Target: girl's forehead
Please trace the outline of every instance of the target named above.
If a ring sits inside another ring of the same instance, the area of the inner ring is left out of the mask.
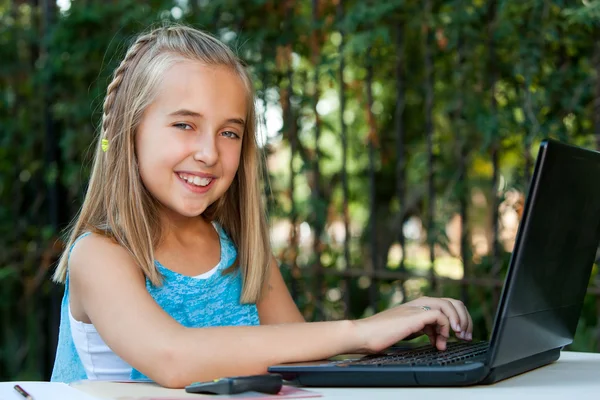
[[[218,65],[207,65],[194,61],[183,61],[175,64],[166,70],[157,88],[157,92],[153,103],[163,112],[171,113],[176,110],[183,109],[189,109],[201,114],[208,112],[214,113],[215,111],[226,114],[238,114],[243,118],[246,114],[248,92],[241,77],[231,67]]]

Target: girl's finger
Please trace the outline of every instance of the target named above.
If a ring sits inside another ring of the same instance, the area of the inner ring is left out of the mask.
[[[468,340],[472,340],[472,334],[474,326],[472,318],[470,314],[467,309],[468,325],[467,331],[468,333]]]
[[[437,349],[441,351],[446,350],[448,336],[445,336],[441,334],[441,329],[439,325],[435,328],[438,330],[436,340],[436,345]]]
[[[456,335],[464,339],[468,339],[468,334],[472,332],[472,324],[469,313],[465,306],[463,302],[455,299],[447,298],[446,300],[450,302],[454,307],[459,317],[460,323],[460,331],[461,335]]]
[[[449,299],[432,299],[431,304],[432,302],[433,307],[437,308],[443,312],[448,318],[451,324],[452,329],[456,332],[462,332],[461,323],[461,318],[454,305]]]
[[[431,324],[434,328],[436,335],[436,340],[435,344],[438,350],[446,350],[446,342],[449,336],[450,330],[450,322],[447,316],[441,311],[437,309],[430,309],[432,310],[423,311],[421,315],[423,319],[424,327]]]
[[[431,345],[434,346],[436,345],[437,334],[435,331],[434,327],[432,325],[428,325],[423,329],[423,333],[424,333],[427,335]]]

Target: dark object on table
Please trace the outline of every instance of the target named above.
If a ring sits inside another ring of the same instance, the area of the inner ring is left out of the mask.
[[[191,384],[185,388],[186,392],[191,393],[214,394],[236,394],[251,391],[270,394],[275,394],[279,393],[282,387],[282,377],[278,374],[266,374],[262,375],[242,376],[223,378],[208,382],[199,382]]]

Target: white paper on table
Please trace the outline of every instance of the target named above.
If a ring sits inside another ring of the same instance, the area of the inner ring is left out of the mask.
[[[75,389],[64,383],[54,382],[26,381],[16,381],[14,382],[0,382],[0,400],[24,400],[26,399],[13,388],[17,384],[33,397],[34,400],[101,400],[98,398],[87,394],[79,390]]]

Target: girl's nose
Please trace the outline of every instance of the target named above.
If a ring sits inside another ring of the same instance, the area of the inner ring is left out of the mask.
[[[208,133],[200,135],[195,145],[194,155],[193,156],[194,160],[201,162],[208,166],[212,166],[217,162],[218,158],[218,151],[217,149],[214,135]]]

